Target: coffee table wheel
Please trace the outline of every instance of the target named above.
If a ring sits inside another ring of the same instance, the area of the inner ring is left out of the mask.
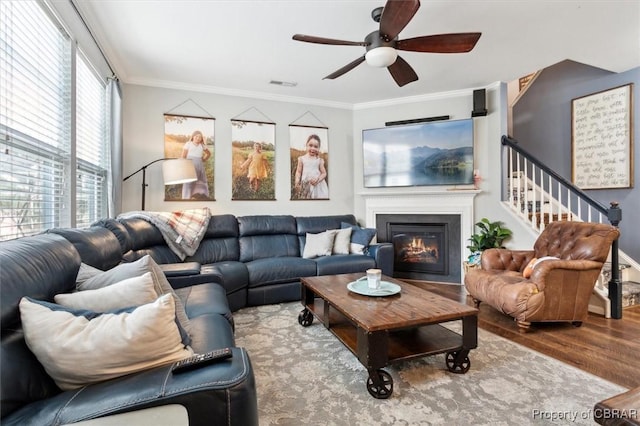
[[[470,368],[470,361],[467,355],[461,361],[457,362],[456,359],[459,353],[460,352],[447,352],[446,357],[446,364],[449,371],[453,373],[460,374],[465,374]]]
[[[300,312],[298,316],[298,320],[299,324],[305,327],[307,327],[311,325],[313,321],[313,315],[309,310],[305,308]]]
[[[367,389],[370,394],[375,398],[380,399],[386,399],[390,397],[393,391],[393,380],[390,374],[382,369],[380,369],[370,372],[369,376],[367,380]]]

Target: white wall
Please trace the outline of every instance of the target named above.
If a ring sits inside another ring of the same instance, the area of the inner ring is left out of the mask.
[[[480,185],[483,192],[475,198],[475,214],[476,220],[486,217],[492,221],[502,221],[507,227],[513,231],[513,237],[505,242],[505,247],[517,249],[531,249],[538,235],[532,228],[528,226],[519,218],[514,215],[512,211],[501,203],[501,193],[506,182],[502,175],[502,166],[501,162],[502,152],[501,137],[508,134],[508,125],[507,118],[509,106],[508,101],[508,88],[506,83],[501,83],[487,90],[487,103],[491,112],[484,123],[484,129],[487,138],[480,138],[476,139],[479,155],[479,167],[483,176],[483,180]]]
[[[356,217],[360,220],[364,218],[364,200],[360,194],[364,192],[373,193],[415,192],[424,189],[424,187],[380,188],[364,188],[363,179],[362,130],[367,129],[385,127],[385,122],[406,120],[439,116],[449,115],[451,120],[469,118],[473,107],[472,90],[427,96],[414,100],[405,99],[394,102],[383,102],[358,105],[354,111],[353,128],[354,143],[353,148],[354,166],[353,171],[354,191],[356,196],[354,208]]]
[[[256,214],[324,215],[353,213],[363,225],[365,220],[363,193],[422,191],[425,187],[371,189],[363,187],[362,154],[362,130],[384,126],[384,122],[436,116],[449,115],[451,119],[469,118],[473,107],[473,94],[470,90],[366,104],[358,104],[353,109],[325,106],[134,85],[124,85],[123,121],[124,135],[124,176],[128,175],[150,161],[164,156],[164,113],[204,116],[211,115],[216,118],[215,165],[215,202],[193,202],[185,201],[165,202],[160,162],[147,168],[146,209],[152,211],[170,211],[208,206],[214,214],[230,213],[238,216]],[[507,132],[507,85],[497,83],[487,87],[488,116],[474,118],[475,136],[475,161],[482,178],[480,185],[482,192],[475,197],[475,222],[483,217],[502,221],[514,231],[515,237],[505,245],[517,248],[530,248],[534,240],[532,232],[522,225],[501,203],[501,136]],[[231,201],[231,118],[265,121],[273,120],[276,124],[276,201]],[[306,201],[290,201],[290,168],[288,124],[295,122],[301,125],[326,125],[329,129],[329,174],[330,200]],[[141,197],[141,173],[123,183],[123,211],[139,210]],[[311,112],[300,121],[296,120],[306,112]],[[317,117],[323,123],[318,123],[313,116]]]
[[[255,214],[273,214],[314,215],[345,214],[353,212],[352,131],[352,110],[348,109],[198,92],[134,85],[124,85],[123,90],[124,177],[151,161],[164,156],[164,113],[215,117],[215,202],[174,201],[165,202],[161,163],[152,164],[147,170],[146,211],[171,211],[208,206],[214,214],[231,213],[239,216]],[[261,121],[272,121],[276,123],[276,201],[231,201],[231,118]],[[293,123],[301,125],[326,125],[329,129],[329,176],[330,200],[290,201],[290,185],[289,124]],[[142,173],[123,182],[123,211],[140,210]],[[306,112],[311,112],[298,120]]]
[[[507,133],[507,86],[502,83],[496,83],[486,88],[487,108],[489,112],[487,116],[474,118],[474,147],[475,167],[483,178],[479,188],[483,191],[474,198],[474,212],[475,222],[484,217],[494,221],[501,221],[514,231],[514,237],[504,244],[510,247],[527,248],[533,245],[532,233],[501,204],[502,179],[501,174],[501,136]],[[382,102],[375,104],[362,104],[355,107],[353,123],[353,149],[354,167],[353,171],[354,191],[354,214],[363,224],[365,216],[364,200],[361,194],[391,193],[398,192],[408,193],[424,191],[426,187],[382,188],[363,188],[362,151],[362,129],[384,127],[384,122],[448,115],[451,120],[469,118],[473,107],[473,90],[461,91],[424,96],[414,100],[406,99],[401,102]],[[469,184],[456,187],[446,187],[451,190],[472,188]]]

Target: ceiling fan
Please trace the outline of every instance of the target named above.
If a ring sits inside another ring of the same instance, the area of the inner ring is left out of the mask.
[[[365,61],[370,65],[376,67],[386,67],[398,86],[403,86],[411,82],[418,80],[418,76],[410,65],[398,55],[397,50],[434,53],[464,53],[473,50],[482,33],[456,33],[425,36],[399,40],[398,35],[412,19],[420,6],[419,0],[388,0],[384,7],[375,8],[371,14],[374,21],[379,23],[379,29],[367,35],[363,42],[357,42],[333,39],[300,34],[294,34],[293,40],[319,44],[334,45],[363,46],[367,49],[364,55],[323,78],[334,79],[346,73]]]

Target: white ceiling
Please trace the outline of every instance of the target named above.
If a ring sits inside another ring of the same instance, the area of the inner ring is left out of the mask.
[[[358,46],[331,46],[292,41],[291,36],[296,33],[361,42],[366,35],[379,27],[370,17],[372,9],[384,5],[384,0],[319,0],[255,0],[251,1],[193,0],[76,0],[77,5],[120,79],[128,83],[261,97],[351,105],[397,98],[484,87],[498,81],[510,81],[566,59],[617,72],[625,71],[640,65],[640,0],[446,0],[423,0],[415,17],[400,34],[400,39],[433,34],[457,32],[481,32],[482,36],[472,53],[442,54],[399,52],[416,71],[420,80],[398,88],[386,69],[372,68],[365,63],[335,80],[323,80],[324,77],[362,55],[366,49]],[[297,87],[283,87],[268,84],[272,80],[297,82]]]

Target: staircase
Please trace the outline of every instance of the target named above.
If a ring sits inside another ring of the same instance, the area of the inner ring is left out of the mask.
[[[550,222],[563,220],[618,224],[621,218],[621,211],[616,203],[611,203],[610,209],[604,206],[570,183],[518,146],[515,140],[503,135],[502,142],[505,151],[506,167],[503,171],[507,183],[503,196],[503,201],[511,211],[536,232],[540,233]],[[640,304],[640,264],[619,251],[617,241],[613,244],[609,257],[610,261],[604,267],[593,294],[590,305],[590,311],[601,314],[608,318],[622,318],[622,308]]]

